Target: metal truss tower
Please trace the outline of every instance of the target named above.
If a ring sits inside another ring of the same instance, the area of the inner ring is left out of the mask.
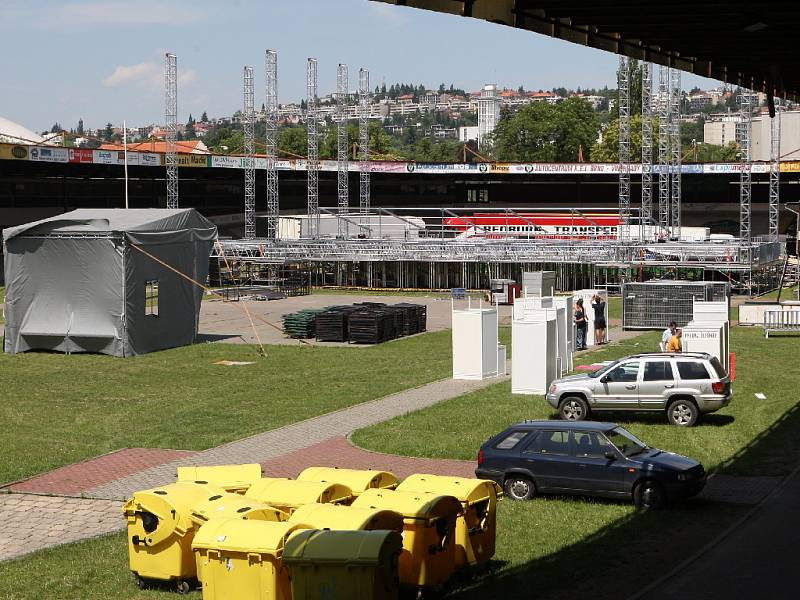
[[[659,131],[659,147],[658,156],[659,170],[658,174],[659,188],[658,217],[659,237],[668,231],[669,227],[670,207],[670,180],[669,157],[669,144],[670,140],[669,129],[669,87],[670,69],[662,65],[659,69],[659,89],[657,98]]]
[[[166,145],[165,162],[166,168],[167,208],[178,208],[178,171],[177,148],[176,142],[177,138],[177,56],[168,52],[165,56],[165,128],[166,132],[165,139]]]
[[[348,161],[348,120],[347,116],[349,85],[348,68],[346,64],[339,64],[337,68],[337,92],[336,96],[337,120],[337,186],[338,212],[342,214],[347,213],[349,208]],[[337,233],[339,238],[347,238],[347,222],[343,219],[338,219]]]
[[[277,53],[273,50],[267,50],[265,56],[266,90],[266,99],[265,103],[266,113],[265,129],[266,155],[266,181],[267,203],[267,227],[266,236],[270,239],[277,238],[278,232],[279,208],[279,187],[278,172],[276,167],[277,153],[277,122],[278,118],[277,111],[278,107],[277,94]]]
[[[648,226],[652,225],[652,173],[653,167],[652,90],[652,64],[643,61],[641,73],[642,97],[641,101],[642,107],[642,147],[641,152],[642,170],[641,217],[640,238],[645,240],[645,233]]]
[[[775,108],[774,117],[771,118],[771,143],[770,166],[769,193],[769,220],[768,235],[770,241],[777,241],[779,236],[780,184],[780,151],[781,129],[781,117],[779,100],[775,98]]]
[[[362,68],[359,71],[359,143],[360,163],[359,167],[360,174],[359,178],[360,188],[359,207],[362,214],[368,213],[370,209],[370,176],[369,153],[369,113],[370,109],[369,102],[369,71]]]
[[[243,111],[242,118],[244,146],[243,144],[244,161],[244,239],[252,239],[256,237],[255,207],[255,176],[254,135],[255,114],[254,107],[254,90],[253,67],[245,66],[243,70]]]
[[[619,173],[618,202],[620,225],[620,240],[626,240],[630,238],[630,144],[630,64],[627,56],[619,55],[618,82],[619,143]]]
[[[742,244],[749,246],[752,240],[751,221],[751,171],[752,167],[751,154],[751,126],[752,104],[752,93],[746,89],[740,89],[739,97],[740,119],[737,129],[740,152],[740,236]]]
[[[307,175],[308,179],[307,200],[307,209],[309,220],[309,238],[319,238],[320,217],[318,177],[319,165],[318,151],[317,80],[317,60],[310,57],[307,61],[307,109],[306,113],[308,154],[307,159]]]
[[[677,69],[671,69],[670,78],[670,132],[671,203],[670,215],[671,237],[676,240],[680,235],[681,221],[681,179],[682,175],[680,127],[681,107],[681,71]]]

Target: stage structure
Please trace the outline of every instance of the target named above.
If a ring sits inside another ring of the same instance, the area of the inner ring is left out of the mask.
[[[243,112],[242,116],[244,161],[244,239],[252,239],[256,237],[255,204],[255,180],[254,131],[255,123],[253,67],[246,65],[243,69]]]
[[[265,54],[265,72],[266,78],[265,93],[265,111],[266,174],[267,210],[267,239],[275,239],[277,232],[279,213],[279,186],[278,173],[276,168],[277,152],[277,134],[278,108],[277,85],[277,53],[273,50],[267,50]]]
[[[178,186],[177,135],[177,56],[168,52],[165,56],[165,140],[166,150],[165,155],[167,198],[167,208],[178,208]]]
[[[337,71],[336,112],[337,122],[337,193],[339,213],[346,215],[349,211],[348,159],[348,125],[347,110],[349,94],[348,89],[348,69],[346,64],[338,64]],[[338,219],[338,237],[343,238],[347,237],[348,231],[347,222],[342,219]]]
[[[319,201],[318,174],[319,170],[318,149],[318,127],[317,104],[318,100],[317,91],[317,60],[310,57],[307,62],[307,108],[306,112],[308,153],[307,160],[307,175],[308,179],[307,202],[308,216],[311,220],[310,237],[314,238],[318,237],[319,227]]]

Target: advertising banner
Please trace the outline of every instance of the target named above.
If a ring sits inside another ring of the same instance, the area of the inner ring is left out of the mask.
[[[788,161],[780,163],[780,172],[800,172],[800,161]]]
[[[111,165],[123,164],[123,160],[118,156],[124,154],[123,152],[112,150],[93,150],[93,162],[96,164],[113,164]]]
[[[49,162],[65,163],[69,162],[69,152],[67,148],[55,147],[47,147],[35,146],[29,149],[30,160]]]
[[[243,157],[239,156],[211,156],[211,167],[218,168],[228,168],[243,169]],[[258,159],[256,165],[258,166]]]
[[[398,173],[407,172],[407,165],[412,163],[400,162],[387,162],[373,161],[369,163],[369,168],[371,172],[382,173]]]
[[[72,148],[68,150],[69,158],[69,163],[93,163],[93,152],[91,149],[79,148]]]
[[[12,144],[0,144],[0,159],[7,159],[26,160],[29,156],[29,148],[28,146]]]
[[[128,164],[137,164],[140,166],[160,166],[160,158],[158,154],[141,152],[131,153],[129,151],[128,160]],[[132,156],[136,158],[136,163],[131,161]]]

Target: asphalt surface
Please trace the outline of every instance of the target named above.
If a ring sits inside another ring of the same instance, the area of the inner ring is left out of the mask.
[[[709,600],[760,599],[779,600],[800,598],[800,586],[797,581],[797,569],[799,565],[798,539],[800,535],[800,468],[773,495],[766,500],[746,522],[691,564],[656,588],[645,593],[646,600],[669,600],[676,599]]]

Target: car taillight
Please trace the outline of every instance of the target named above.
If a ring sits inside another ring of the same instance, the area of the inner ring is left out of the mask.
[[[479,450],[477,458],[477,462],[479,466],[483,464],[485,458],[483,450]]]
[[[720,394],[724,393],[724,383],[720,381],[716,382],[712,382],[712,390],[714,394]]]

